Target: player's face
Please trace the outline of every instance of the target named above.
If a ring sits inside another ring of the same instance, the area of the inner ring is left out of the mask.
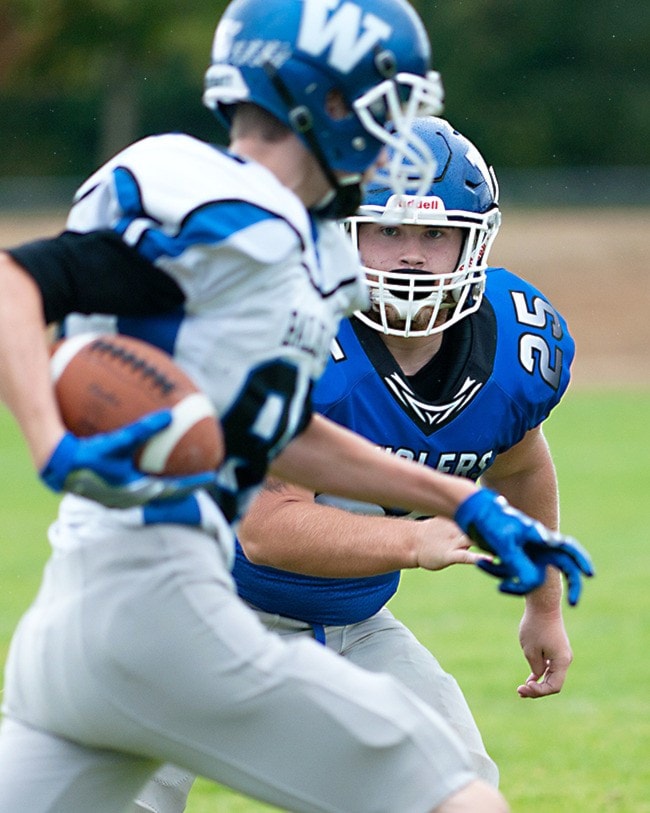
[[[456,271],[464,239],[464,231],[459,228],[449,228],[426,225],[384,225],[377,223],[365,223],[359,225],[358,242],[361,257],[364,267],[384,271],[405,271],[411,269],[432,274],[451,275]],[[431,316],[431,307],[422,307],[413,319],[412,328],[416,330],[423,329]],[[400,327],[404,321],[387,305],[388,320],[391,327]],[[441,324],[447,317],[447,310],[443,307],[435,324]],[[450,300],[449,307],[455,304]]]

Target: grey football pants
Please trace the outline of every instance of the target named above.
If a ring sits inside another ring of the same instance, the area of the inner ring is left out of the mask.
[[[473,768],[479,776],[494,787],[498,786],[498,768],[486,752],[480,733],[465,699],[455,679],[443,670],[438,661],[388,609],[384,609],[369,619],[350,625],[325,627],[327,646],[353,663],[373,672],[385,672],[397,678],[440,714],[455,731],[468,749]],[[156,813],[183,813],[193,780],[193,774],[165,765],[142,790],[132,811],[152,811]],[[267,613],[256,611],[265,626],[279,634],[286,640],[293,636],[312,637],[312,626],[295,620]]]
[[[286,639],[268,631],[237,597],[221,551],[210,537],[188,528],[164,526],[127,530],[102,520],[53,527],[57,549],[50,560],[39,595],[16,631],[7,664],[0,749],[0,813],[120,813],[161,763],[171,763],[288,810],[351,813],[426,813],[475,778],[466,748],[440,715],[389,676],[368,673],[302,635]]]

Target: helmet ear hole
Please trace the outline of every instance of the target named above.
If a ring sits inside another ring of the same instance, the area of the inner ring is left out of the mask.
[[[330,118],[335,121],[340,121],[350,114],[351,110],[347,104],[343,95],[340,90],[334,88],[327,93],[325,101],[325,111]]]

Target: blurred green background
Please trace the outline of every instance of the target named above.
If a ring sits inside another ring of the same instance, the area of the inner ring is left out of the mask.
[[[646,3],[587,0],[529,2],[525,0],[413,0],[429,31],[433,46],[433,66],[442,72],[447,94],[446,117],[477,144],[504,179],[504,196],[574,203],[650,202],[650,6]],[[8,179],[41,176],[80,179],[120,148],[144,134],[179,129],[209,140],[223,140],[224,135],[200,101],[203,73],[206,68],[215,24],[226,4],[224,0],[196,0],[187,4],[168,0],[3,0],[0,12],[0,177],[9,191]],[[41,184],[37,190],[23,183],[15,194],[26,206],[48,190],[58,194],[60,187]]]

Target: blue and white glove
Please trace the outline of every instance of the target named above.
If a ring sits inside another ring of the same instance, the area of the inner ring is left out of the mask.
[[[152,436],[166,427],[171,421],[170,410],[162,410],[148,415],[115,431],[82,438],[69,433],[64,435],[40,473],[41,478],[52,490],[71,492],[95,501],[111,508],[127,508],[147,503],[153,500],[179,499],[201,488],[211,485],[215,479],[215,472],[176,477],[147,475],[138,470],[134,463],[134,451]]]
[[[530,592],[543,584],[546,577],[546,566],[551,565],[560,570],[567,580],[569,605],[573,606],[578,603],[582,587],[582,576],[591,577],[595,573],[588,553],[575,539],[553,531],[509,505],[504,498],[487,489],[480,489],[460,505],[455,515],[455,521],[468,536],[481,548],[497,557],[497,562],[480,561],[478,567],[501,580],[499,587],[500,592],[522,595]]]

